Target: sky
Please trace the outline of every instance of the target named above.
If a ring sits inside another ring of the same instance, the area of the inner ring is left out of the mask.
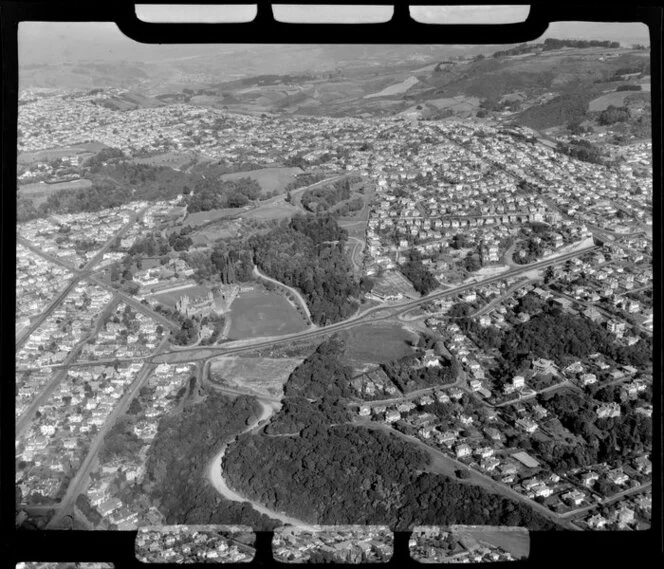
[[[152,46],[139,44],[123,35],[114,23],[89,22],[83,23],[27,22],[19,25],[19,61],[24,64],[68,60],[152,60],[180,55],[192,55],[210,50],[211,46],[192,45]],[[506,23],[523,20],[527,15],[523,6],[413,6],[411,14],[418,21],[429,23],[445,22]],[[298,22],[316,19],[321,22],[347,23],[359,19],[377,22],[388,20],[392,14],[392,6],[309,6],[276,5],[272,7],[277,20]],[[596,39],[618,41],[626,45],[637,43],[648,44],[648,30],[645,25],[637,23],[557,22],[552,24],[541,38],[554,37],[566,39]],[[250,21],[255,16],[256,8],[252,5],[216,6],[186,5],[186,13],[188,21]],[[148,21],[174,21],[171,6],[140,5],[136,8],[138,16]]]

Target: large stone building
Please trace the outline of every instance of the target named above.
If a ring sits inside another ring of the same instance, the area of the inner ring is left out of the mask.
[[[189,317],[203,317],[208,316],[213,313],[217,315],[223,314],[229,310],[231,304],[239,292],[239,285],[219,285],[206,294],[199,296],[182,295],[176,304],[176,309],[181,313]]]

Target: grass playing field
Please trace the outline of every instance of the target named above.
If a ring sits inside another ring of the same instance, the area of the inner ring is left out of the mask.
[[[292,305],[281,295],[267,291],[261,287],[257,287],[252,291],[242,293],[232,304],[230,313],[231,319],[231,324],[228,336],[230,340],[244,339],[265,336],[272,336],[283,335],[302,331],[307,328],[307,324]]]

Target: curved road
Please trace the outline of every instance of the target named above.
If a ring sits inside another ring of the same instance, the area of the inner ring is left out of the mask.
[[[299,292],[295,289],[281,282],[266,275],[260,271],[255,264],[253,271],[254,275],[260,278],[273,283],[277,285],[286,289],[296,296],[308,317],[310,322],[309,329],[316,329],[317,327],[311,320],[311,314],[305,300]]]
[[[243,431],[234,436],[223,444],[220,450],[211,460],[208,467],[208,478],[218,492],[227,500],[244,503],[249,503],[254,510],[271,518],[276,519],[284,523],[303,528],[312,531],[316,528],[301,520],[289,516],[284,513],[272,510],[252,500],[241,495],[229,487],[223,476],[222,465],[224,455],[228,444],[234,442],[239,435],[256,429],[263,426],[280,406],[280,404],[267,404],[260,399],[256,399],[263,408],[262,414]]]

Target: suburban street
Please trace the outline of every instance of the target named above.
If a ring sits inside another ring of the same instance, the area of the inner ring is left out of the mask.
[[[544,506],[533,500],[492,479],[492,478],[476,470],[472,470],[472,475],[481,478],[493,491],[509,498],[523,502],[554,523],[564,529],[578,529]],[[387,425],[358,421],[356,425],[371,429],[380,430],[402,439],[421,448],[427,452],[432,456],[437,456],[442,459],[453,463],[463,470],[468,470],[469,466],[454,458],[447,455],[414,437],[405,434]]]
[[[16,435],[18,438],[29,424],[32,417],[36,411],[50,396],[67,374],[67,369],[76,358],[86,343],[97,334],[102,324],[117,305],[119,301],[118,297],[114,296],[100,313],[95,324],[94,329],[77,343],[60,365],[60,369],[51,380],[33,400],[21,417],[17,420],[16,427]]]
[[[151,363],[145,363],[125,393],[119,400],[99,431],[92,441],[87,454],[76,474],[70,482],[67,491],[57,506],[57,512],[47,525],[47,528],[55,528],[62,519],[70,510],[74,501],[87,485],[89,473],[93,470],[94,463],[105,436],[115,423],[118,418],[128,407],[131,401],[138,392],[154,367]],[[166,338],[157,347],[158,352],[168,343]]]

